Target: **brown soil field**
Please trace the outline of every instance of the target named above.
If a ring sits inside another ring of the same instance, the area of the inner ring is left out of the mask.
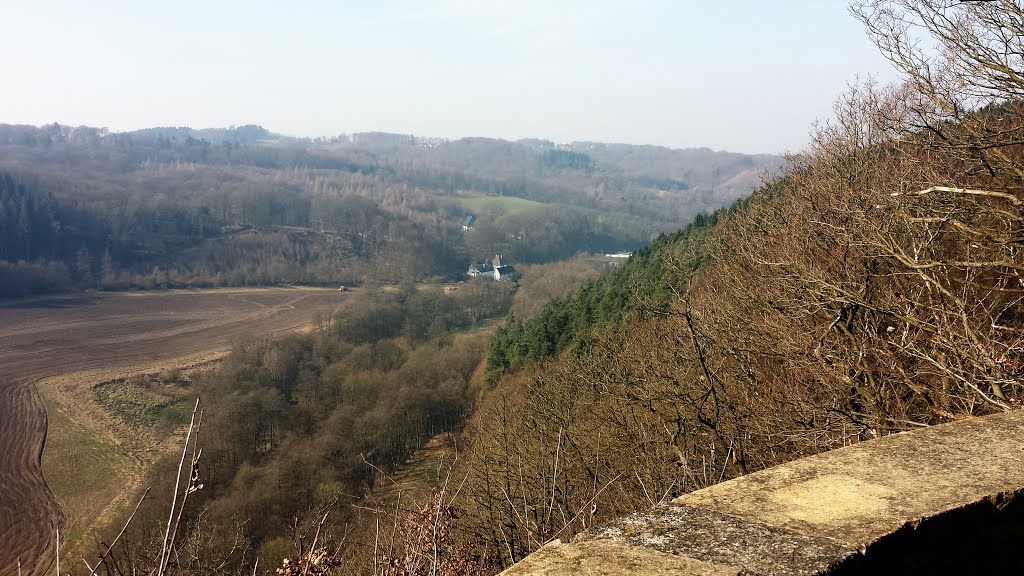
[[[20,573],[26,576],[41,576],[51,568],[55,555],[55,531],[64,524],[65,514],[43,476],[42,458],[47,432],[47,413],[38,385],[46,386],[48,403],[51,397],[58,399],[61,412],[50,415],[62,423],[62,440],[74,439],[72,427],[88,428],[91,420],[79,401],[90,394],[92,385],[112,375],[161,366],[180,366],[204,362],[224,354],[236,339],[286,332],[308,326],[318,311],[331,311],[345,296],[334,289],[272,288],[118,293],[99,293],[69,297],[34,298],[0,303],[0,576]],[[63,449],[61,466],[72,471],[89,467],[90,450]],[[96,449],[109,453],[109,446],[101,445]],[[107,503],[119,499],[107,493]]]

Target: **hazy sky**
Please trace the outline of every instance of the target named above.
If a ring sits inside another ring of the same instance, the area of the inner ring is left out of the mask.
[[[833,100],[856,75],[874,74],[887,81],[896,77],[839,0],[768,1],[760,0],[437,0],[293,1],[0,0],[3,88],[0,92],[0,123],[93,125],[118,131],[155,126],[219,127],[254,123],[291,136],[324,136],[374,130],[446,137],[485,136],[510,139],[541,137],[558,141],[589,140],[684,147],[702,146],[744,152],[780,152],[803,147],[812,121],[829,117]]]

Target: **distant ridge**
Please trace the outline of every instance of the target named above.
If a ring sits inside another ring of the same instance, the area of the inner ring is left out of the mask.
[[[280,139],[281,136],[273,133],[261,126],[254,124],[239,126],[233,126],[226,128],[213,128],[195,129],[188,127],[154,127],[128,132],[128,134],[149,137],[171,139],[185,139],[190,138],[203,139],[213,143],[231,142],[241,144],[252,144]]]

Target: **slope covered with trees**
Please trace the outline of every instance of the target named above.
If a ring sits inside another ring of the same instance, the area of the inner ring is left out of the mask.
[[[708,252],[704,252],[704,241],[720,217],[717,212],[709,216],[700,215],[688,226],[676,232],[658,237],[649,245],[635,252],[625,264],[587,283],[569,298],[553,300],[543,307],[537,315],[525,323],[512,316],[498,331],[490,345],[487,368],[487,381],[492,384],[504,373],[516,370],[554,356],[567,347],[579,353],[591,346],[598,331],[632,320],[667,313],[670,301],[679,284],[702,267]],[[665,254],[674,254],[676,261],[670,263],[665,260]],[[685,262],[685,270],[678,266],[678,262]]]
[[[225,129],[156,128],[114,135],[101,129],[53,125],[41,127],[0,125],[0,260],[0,296],[72,289],[378,281],[461,276],[470,263],[499,253],[518,263],[551,262],[585,252],[631,249],[705,211],[713,210],[731,201],[733,192],[716,192],[705,176],[688,168],[688,157],[665,150],[675,174],[670,182],[660,177],[666,162],[624,164],[618,156],[595,161],[582,152],[479,138],[442,142],[374,133],[314,141],[280,137],[256,125]],[[708,152],[701,160],[721,159],[721,173],[734,176],[752,167],[770,169],[779,159]],[[473,231],[462,231],[460,225],[469,213],[477,217]]]
[[[709,226],[662,238],[622,270],[593,282],[573,297],[552,304],[531,321],[507,323],[492,343],[489,365],[495,387],[484,393],[472,426],[473,448],[460,463],[464,478],[459,526],[484,556],[509,564],[553,538],[568,538],[592,524],[722,480],[796,458],[886,434],[997,411],[1019,409],[1024,391],[1024,252],[1024,148],[1024,83],[1024,10],[1015,2],[950,3],[927,0],[864,1],[853,7],[884,53],[906,73],[904,84],[890,88],[858,83],[836,103],[836,120],[818,129],[807,152],[791,158],[782,176],[708,222]],[[938,57],[921,50],[934,44]]]

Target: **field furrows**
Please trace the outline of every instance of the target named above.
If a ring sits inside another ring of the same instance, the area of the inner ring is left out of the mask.
[[[103,294],[86,297],[39,299],[0,305],[0,576],[17,575],[19,559],[23,576],[38,576],[48,571],[55,553],[55,530],[64,520],[59,505],[46,484],[39,464],[47,427],[46,412],[34,383],[42,378],[97,368],[113,369],[152,364],[205,353],[212,354],[226,350],[233,340],[293,330],[309,324],[317,311],[333,309],[341,297],[337,291],[324,289],[174,291],[137,294]]]

